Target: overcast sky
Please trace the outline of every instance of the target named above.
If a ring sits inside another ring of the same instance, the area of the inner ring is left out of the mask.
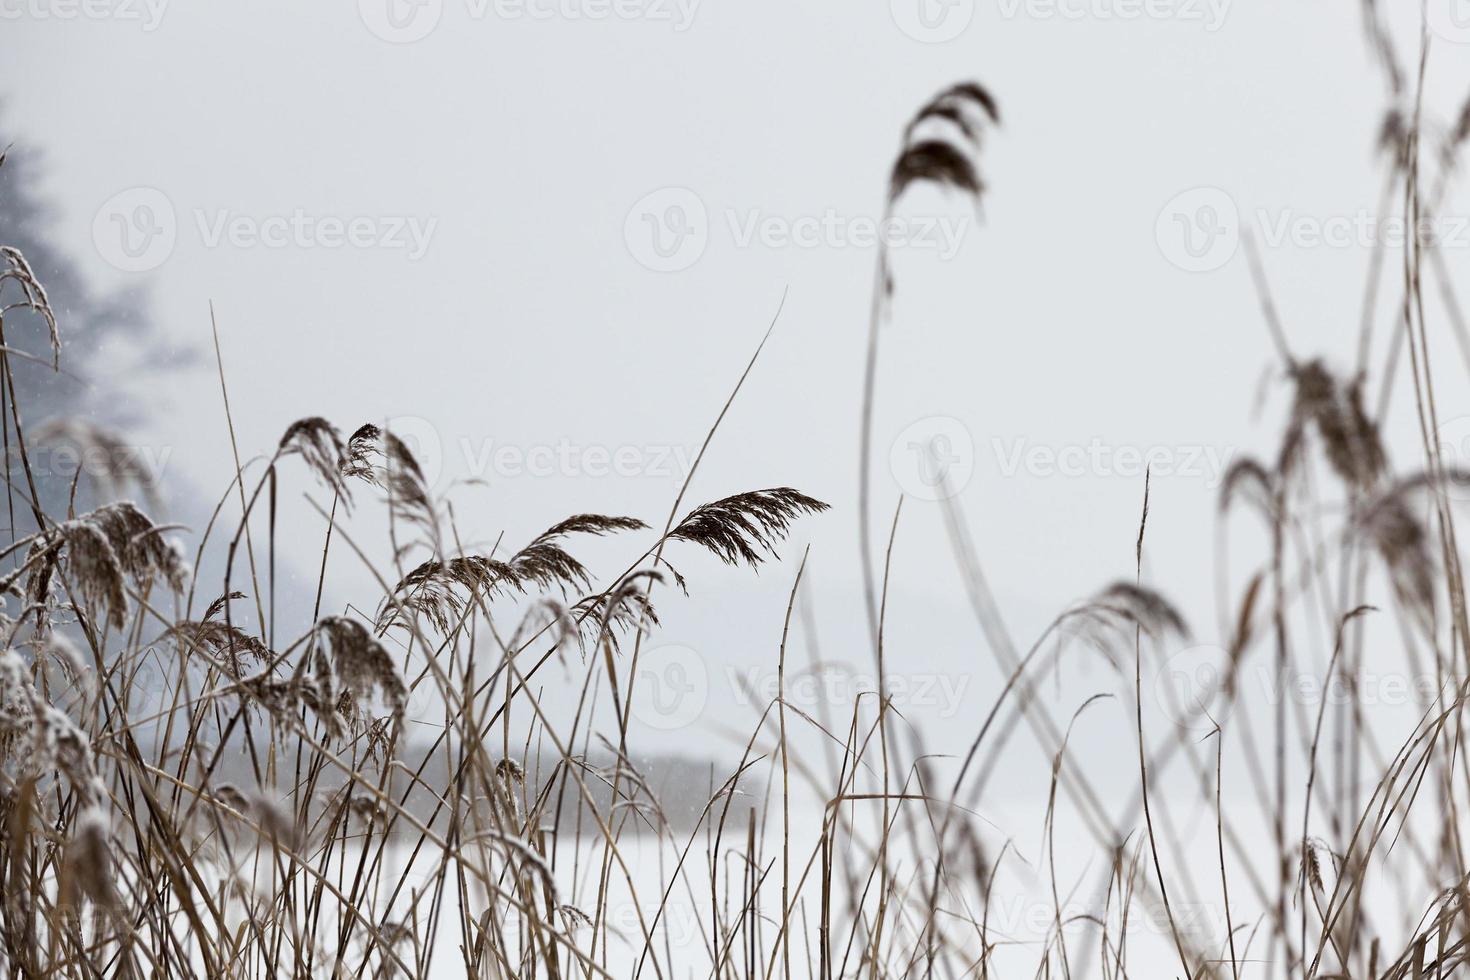
[[[160,334],[200,358],[194,368],[115,379],[148,419],[136,440],[167,455],[167,477],[220,493],[232,467],[210,344],[209,304],[216,308],[241,453],[265,453],[294,418],[323,414],[344,428],[388,420],[415,439],[440,480],[484,479],[453,494],[464,539],[516,545],[570,512],[630,513],[661,525],[687,465],[785,295],[776,330],[692,485],[689,502],[788,484],[830,502],[758,577],[681,548],[670,553],[691,581],[692,599],[667,599],[660,642],[695,650],[714,720],[733,718],[730,667],[771,666],[796,559],[810,542],[809,593],[826,655],[865,665],[854,511],[863,348],[886,178],[907,118],[940,87],[974,78],[994,92],[1004,124],[984,141],[984,207],[921,189],[900,206],[896,301],[883,336],[876,425],[875,522],[885,530],[900,491],[909,494],[894,555],[890,658],[911,676],[959,678],[963,705],[916,704],[911,715],[941,742],[972,733],[989,655],[966,608],[935,502],[925,499],[911,447],[948,438],[958,492],[1003,610],[1023,645],[1062,607],[1131,572],[1146,455],[1155,464],[1147,575],[1186,608],[1198,643],[1221,643],[1212,590],[1217,479],[1236,453],[1272,448],[1287,398],[1239,245],[1241,227],[1254,229],[1293,349],[1350,368],[1372,235],[1383,173],[1373,146],[1387,103],[1353,3],[1204,0],[915,0],[841,5],[800,0],[420,0],[230,5],[0,0],[5,140],[43,159],[57,238],[99,286],[147,285]],[[1469,30],[1436,5],[1425,114],[1441,131],[1470,90]],[[1459,357],[1442,333],[1440,414],[1457,426],[1470,409]],[[309,579],[321,522],[301,505],[288,517]],[[341,602],[372,586],[344,548],[333,570]],[[1412,417],[1399,406],[1391,430],[1401,466],[1414,464]],[[1470,231],[1458,227],[1444,251],[1453,268],[1470,268]],[[1406,62],[1418,47],[1407,3],[1392,28]],[[599,567],[613,571],[642,541],[598,547]]]

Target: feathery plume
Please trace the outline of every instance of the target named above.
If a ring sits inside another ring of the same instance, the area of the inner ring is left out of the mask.
[[[739,494],[695,508],[668,535],[669,539],[687,541],[704,547],[728,564],[757,567],[770,555],[775,555],[775,545],[786,536],[792,521],[803,514],[820,513],[830,506],[790,488],[781,487]]]
[[[1356,489],[1372,490],[1384,468],[1385,458],[1376,424],[1367,415],[1362,404],[1360,381],[1342,385],[1318,359],[1292,367],[1292,376],[1295,386],[1295,397],[1289,433],[1299,433],[1309,424],[1314,425],[1322,441],[1325,454],[1332,468],[1345,483]],[[1288,443],[1297,441],[1289,434]]]
[[[380,628],[398,619],[401,612],[424,615],[441,634],[448,634],[477,595],[487,600],[509,591],[520,593],[558,589],[563,595],[569,590],[584,590],[590,586],[590,577],[584,565],[564,549],[559,541],[571,534],[603,535],[620,531],[646,529],[646,523],[634,518],[579,514],[554,525],[508,559],[500,560],[482,556],[462,556],[445,561],[427,560],[408,573],[392,590],[397,602],[386,603],[376,620]]]
[[[61,880],[62,904],[75,907],[78,896],[84,897],[102,908],[113,908],[118,900],[110,843],[111,829],[105,813],[98,806],[88,806],[78,811],[72,825],[72,835],[65,852]]]
[[[188,582],[189,567],[178,546],[162,536],[167,527],[156,525],[131,502],[121,501],[99,508],[80,519],[98,527],[106,534],[123,568],[140,588],[148,588],[160,577],[174,592],[182,591]]]
[[[314,475],[329,489],[334,491],[350,504],[350,490],[344,481],[342,471],[346,450],[338,430],[323,417],[308,417],[294,421],[280,438],[277,456],[299,455]]]
[[[61,342],[56,317],[44,287],[34,274],[29,264],[19,249],[9,246],[0,246],[0,317],[11,310],[27,309],[40,315],[47,328],[53,355],[52,368],[59,369]],[[20,299],[12,301],[3,300],[7,281],[17,283],[21,295]]]
[[[120,434],[85,418],[70,416],[49,419],[35,428],[33,438],[38,445],[71,448],[77,454],[79,465],[78,473],[86,472],[103,498],[119,496],[126,485],[131,484],[138,488],[155,511],[162,509],[155,476],[138,451],[129,446]]]
[[[427,542],[435,555],[440,554],[442,537],[438,509],[433,501],[427,481],[420,465],[406,444],[392,432],[380,432],[385,463],[384,485],[388,492],[390,505],[395,511],[401,511],[411,523],[419,526],[427,536]]]
[[[381,430],[375,425],[368,423],[359,427],[349,438],[345,456],[341,465],[341,475],[345,478],[355,478],[380,488],[383,484],[381,469],[383,455]]]
[[[356,698],[366,700],[376,691],[380,694],[395,720],[402,721],[408,700],[408,689],[390,654],[360,622],[340,616],[330,616],[322,619],[316,626],[318,648],[330,651],[332,672]]]
[[[248,666],[273,663],[275,656],[265,644],[232,624],[208,618],[201,621],[184,621],[177,624],[165,634],[179,638],[181,652],[186,656],[193,650],[202,650],[219,663],[230,678],[236,680],[244,677]]]
[[[977,198],[982,193],[984,186],[979,174],[975,155],[979,148],[981,127],[999,124],[998,106],[988,92],[975,82],[957,84],[943,91],[922,108],[909,123],[904,134],[904,147],[894,164],[889,183],[889,201],[894,202],[915,182],[929,182],[952,187]],[[920,134],[935,122],[945,123],[961,135],[963,141],[956,141],[946,133],[926,138]]]

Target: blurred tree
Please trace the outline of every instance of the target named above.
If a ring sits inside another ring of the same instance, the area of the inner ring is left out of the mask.
[[[103,293],[84,280],[79,262],[53,245],[47,231],[53,219],[36,190],[41,170],[37,153],[10,148],[0,163],[0,246],[17,249],[45,291],[61,337],[59,368],[53,367],[49,324],[39,310],[12,308],[3,321],[6,346],[24,354],[10,357],[15,396],[42,510],[55,518],[66,514],[70,504],[82,510],[118,496],[143,496],[155,509],[161,506],[153,484],[158,463],[166,456],[123,435],[142,420],[125,382],[136,369],[135,359],[162,370],[177,362],[151,332],[146,291],[139,287]],[[0,512],[0,524],[22,533],[33,525],[7,391],[3,438],[9,492]],[[19,281],[6,281],[0,300],[7,307],[23,299]]]

